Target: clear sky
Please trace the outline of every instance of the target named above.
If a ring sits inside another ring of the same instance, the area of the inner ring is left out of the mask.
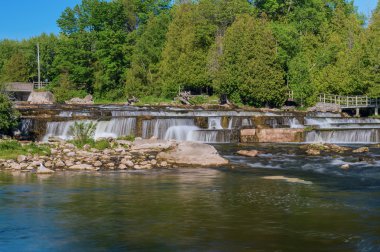
[[[58,34],[59,32],[56,22],[63,10],[67,7],[72,7],[81,2],[81,0],[1,0],[0,9],[0,39],[27,39],[33,36],[36,36],[44,32],[47,33],[53,33]],[[356,6],[358,6],[360,12],[370,17],[371,12],[376,6],[377,0],[354,0]]]

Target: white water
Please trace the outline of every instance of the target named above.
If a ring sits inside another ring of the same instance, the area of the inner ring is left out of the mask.
[[[165,139],[166,131],[167,133],[168,129],[174,126],[195,126],[194,121],[194,119],[183,118],[175,119],[169,118],[171,119],[162,119],[144,120],[142,126],[142,138],[147,138],[156,137],[159,139]]]
[[[169,140],[188,141],[194,141],[191,136],[192,136],[193,132],[199,130],[200,128],[196,126],[171,126],[166,132],[164,138],[165,140]]]
[[[320,128],[359,128],[362,126],[360,125],[370,124],[372,129],[373,128],[379,128],[380,126],[380,119],[368,118],[305,118],[305,124],[309,126],[316,126]]]
[[[208,129],[223,129],[222,125],[221,124],[222,118],[220,117],[209,117],[208,120]]]
[[[304,128],[304,125],[299,122],[297,118],[293,118],[289,119],[289,127],[292,128]]]
[[[251,127],[253,126],[252,121],[250,118],[232,117],[231,117],[229,121],[228,129],[237,129],[243,127]]]
[[[306,133],[306,142],[310,142],[333,143],[377,143],[380,141],[379,136],[379,129],[347,129],[343,130],[327,130],[319,131],[317,130]]]
[[[96,128],[94,137],[95,139],[109,137],[118,138],[116,137],[123,136],[134,135],[136,126],[136,118],[115,118],[108,121],[101,121],[87,120],[82,122],[93,122],[98,124]],[[63,122],[48,122],[47,125],[46,132],[43,138],[43,141],[47,141],[51,137],[57,137],[66,140],[71,139],[72,135],[70,131],[71,126],[73,126],[76,121],[67,121]]]

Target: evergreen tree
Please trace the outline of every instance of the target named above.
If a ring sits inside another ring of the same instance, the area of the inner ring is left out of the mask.
[[[207,57],[208,51],[214,40],[214,35],[217,29],[216,25],[210,23],[200,11],[199,5],[185,3],[174,7],[174,14],[173,20],[169,26],[166,43],[162,55],[162,59],[159,72],[160,78],[159,82],[162,86],[164,95],[168,97],[174,97],[178,90],[182,89],[196,91],[200,91],[205,89],[210,86],[211,80],[207,70]]]
[[[379,0],[377,7],[373,13],[367,32],[367,39],[365,47],[365,55],[362,60],[364,63],[367,70],[366,76],[363,78],[363,82],[368,82],[369,87],[368,94],[373,97],[380,97],[380,2]]]
[[[133,55],[131,61],[131,67],[126,72],[126,92],[128,96],[159,95],[160,86],[157,84],[159,64],[161,60],[162,52],[166,37],[166,35],[170,21],[170,15],[166,11],[157,16],[152,16],[149,20],[147,24],[142,27],[140,32],[137,37],[135,46],[133,48]]]
[[[258,19],[245,14],[238,17],[236,21],[227,29],[223,44],[224,49],[221,61],[221,69],[217,83],[219,88],[219,92],[228,94],[233,101],[260,107],[268,105],[273,106],[280,106],[284,102],[285,92],[284,72],[281,68],[278,59],[276,42],[266,18]]]

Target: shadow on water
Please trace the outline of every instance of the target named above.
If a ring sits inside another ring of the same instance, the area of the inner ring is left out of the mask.
[[[100,251],[140,250],[145,251],[375,251],[380,251],[380,200],[378,155],[376,150],[370,153],[376,162],[369,164],[354,162],[353,157],[331,157],[311,158],[301,154],[298,147],[293,145],[270,146],[266,145],[244,146],[221,145],[216,146],[221,153],[231,160],[232,166],[215,169],[193,169],[90,173],[61,173],[46,177],[39,177],[35,175],[0,173],[0,247],[6,251],[81,251],[85,250]],[[261,177],[274,175],[294,177],[313,182],[309,185],[275,180],[266,180]],[[235,155],[237,149],[262,149],[266,154],[256,158],[246,158]],[[353,168],[342,172],[339,164],[350,159]]]

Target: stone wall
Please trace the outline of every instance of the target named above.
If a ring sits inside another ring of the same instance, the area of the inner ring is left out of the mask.
[[[251,143],[255,142],[266,143],[274,143],[297,142],[304,142],[304,129],[276,128],[274,129],[242,129],[240,132],[240,141],[243,143]]]

